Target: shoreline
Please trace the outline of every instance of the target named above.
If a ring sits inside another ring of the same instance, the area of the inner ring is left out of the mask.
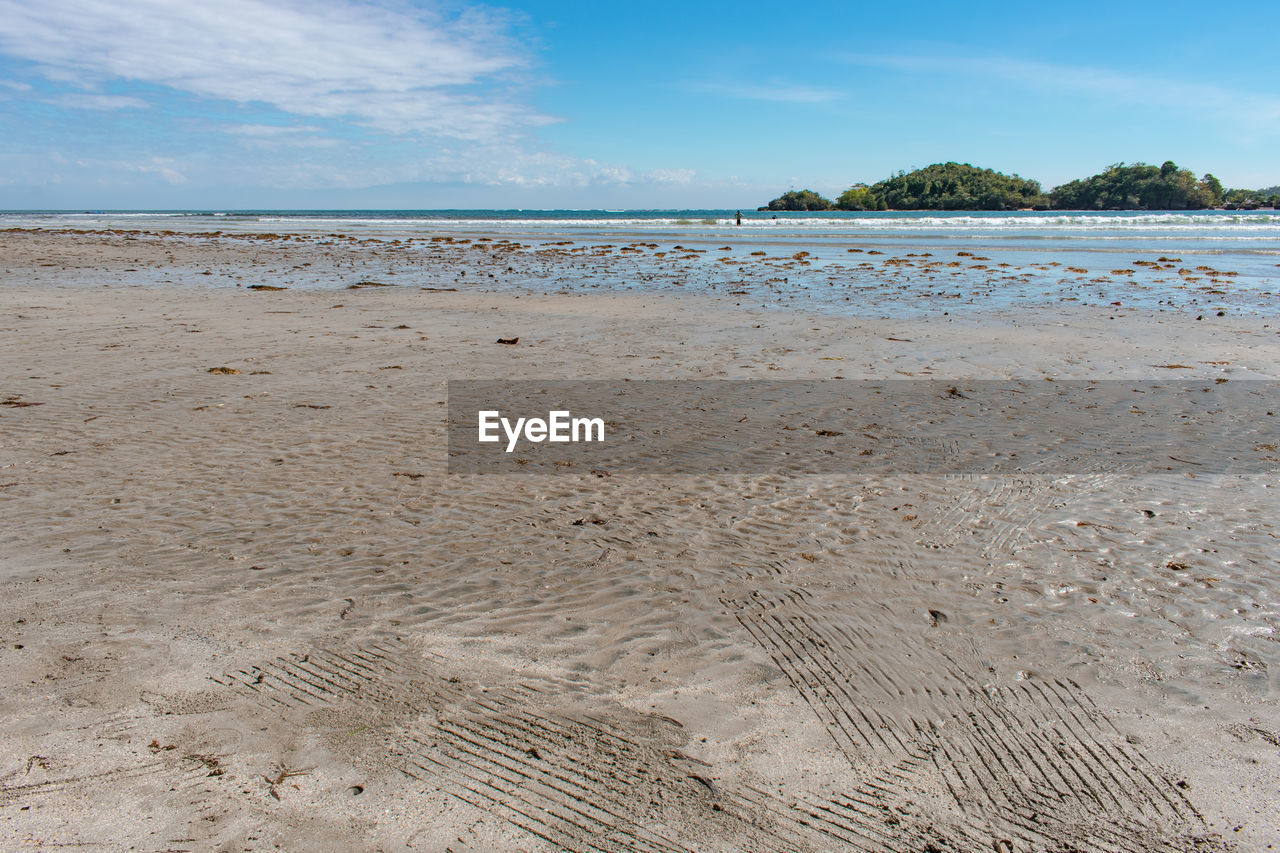
[[[621,234],[574,239],[472,233],[424,235],[396,230],[386,234],[173,231],[8,229],[0,236],[10,256],[0,275],[42,284],[97,285],[181,285],[202,289],[266,287],[326,291],[395,286],[434,291],[496,292],[535,295],[596,293],[685,294],[731,297],[734,306],[814,312],[830,316],[904,318],[1028,311],[1042,312],[1105,306],[1109,316],[1192,315],[1210,322],[1225,315],[1273,318],[1280,295],[1271,254],[1245,252],[1229,260],[1206,248],[1169,257],[1167,246],[1122,252],[1101,244],[1084,250],[1059,247],[1056,255],[1040,249],[983,246],[980,239],[945,246],[840,240],[815,242],[788,236],[777,242],[732,240],[716,235],[689,235],[681,243],[655,235],[624,241]]]
[[[0,233],[0,361],[6,364],[0,468],[6,599],[0,606],[6,756],[0,768],[0,836],[52,844],[111,837],[143,845],[421,847],[552,849],[590,843],[612,826],[622,847],[862,849],[868,844],[988,849],[999,840],[1103,849],[1259,849],[1279,842],[1275,626],[1280,614],[1273,477],[889,477],[866,482],[840,475],[473,477],[443,473],[445,380],[460,378],[1278,378],[1280,343],[1270,317],[1061,303],[889,318],[756,306],[727,293],[477,290],[458,275],[471,247],[392,269],[404,286],[307,289],[288,276],[365,278],[387,246],[331,247],[325,270],[291,270],[316,250],[295,241],[234,241],[203,277],[212,249],[185,256],[182,241],[113,246],[74,235],[34,240]],[[635,269],[617,254],[544,260],[562,276]],[[183,265],[218,288],[159,283]],[[236,278],[290,289],[254,292],[228,284]]]

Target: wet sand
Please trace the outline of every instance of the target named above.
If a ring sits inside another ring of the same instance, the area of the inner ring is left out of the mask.
[[[0,234],[0,565],[6,594],[0,608],[0,848],[397,850],[1257,850],[1280,844],[1280,582],[1275,476],[1134,475],[1118,469],[1077,475],[848,477],[836,474],[496,476],[445,473],[445,382],[451,379],[544,378],[1277,378],[1280,342],[1269,318],[1068,304],[884,319],[753,307],[731,294],[496,291],[464,281],[459,264],[388,265],[382,246],[329,245],[323,274],[282,239],[258,240]],[[342,290],[308,287],[341,271]]]

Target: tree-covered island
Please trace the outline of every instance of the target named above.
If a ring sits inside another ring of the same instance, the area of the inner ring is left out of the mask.
[[[757,210],[790,211],[819,211],[830,210],[835,207],[831,201],[808,189],[797,191],[790,191]]]
[[[1189,169],[1180,169],[1170,160],[1158,167],[1142,163],[1113,165],[1101,173],[1082,180],[1075,180],[1054,189],[1050,195],[1053,208],[1077,210],[1175,210],[1202,209],[1223,204],[1223,186],[1211,173],[1198,180]]]
[[[1038,182],[967,164],[949,162],[930,166],[910,172],[903,172],[864,188],[855,185],[839,198],[847,209],[939,210],[1012,210],[1047,207],[1049,203]]]
[[[1280,186],[1259,190],[1225,190],[1219,180],[1210,173],[1199,178],[1169,160],[1160,165],[1118,163],[1091,177],[1070,181],[1045,194],[1037,181],[956,162],[935,164],[909,172],[900,172],[873,185],[854,184],[833,202],[810,190],[788,192],[758,210],[788,211],[973,210],[998,211],[1021,210],[1188,210],[1220,207],[1249,209],[1280,204]]]

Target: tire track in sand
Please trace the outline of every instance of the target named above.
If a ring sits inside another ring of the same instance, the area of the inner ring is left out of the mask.
[[[820,719],[836,746],[864,776],[855,788],[821,802],[794,806],[825,825],[834,823],[887,850],[919,850],[924,842],[971,850],[965,839],[1008,839],[1013,849],[1069,843],[1117,853],[1188,849],[1205,828],[1201,817],[1182,791],[1122,738],[1114,726],[1078,686],[1066,679],[1031,679],[1000,687],[980,684],[967,673],[985,671],[957,660],[958,653],[903,632],[887,610],[869,606],[854,617],[826,611],[811,593],[796,587],[720,599]],[[920,794],[941,789],[947,793],[942,816],[919,813]],[[894,839],[882,838],[886,810],[897,810]],[[931,820],[936,824],[936,839],[920,835]]]

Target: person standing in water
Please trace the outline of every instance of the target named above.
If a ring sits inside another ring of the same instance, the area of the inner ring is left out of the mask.
[[[742,223],[742,214],[739,209],[736,213],[736,225],[741,227]]]

